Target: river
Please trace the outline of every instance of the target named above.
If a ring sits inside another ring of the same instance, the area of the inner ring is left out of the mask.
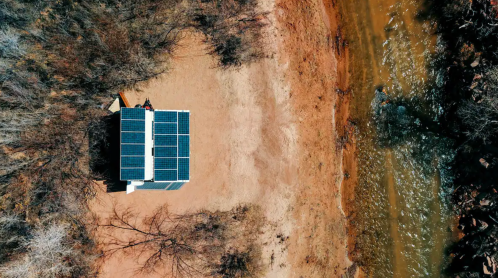
[[[354,217],[348,220],[355,235],[355,250],[351,256],[361,267],[368,277],[441,277],[446,260],[445,249],[453,241],[454,218],[448,200],[451,169],[447,166],[453,157],[450,146],[452,142],[438,135],[438,118],[441,112],[438,104],[439,88],[443,74],[437,68],[438,48],[438,38],[434,33],[435,24],[424,18],[424,1],[406,0],[343,0],[338,3],[343,30],[349,46],[350,89],[352,94],[351,117],[356,125],[358,176],[358,183],[355,189]]]

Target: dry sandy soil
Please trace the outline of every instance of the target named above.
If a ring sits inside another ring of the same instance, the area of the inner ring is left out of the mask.
[[[158,79],[141,86],[141,90],[125,93],[133,106],[149,98],[156,109],[179,109],[191,111],[191,181],[178,191],[140,191],[127,195],[123,192],[113,193],[100,193],[91,210],[104,217],[114,203],[135,207],[145,215],[158,206],[167,203],[171,211],[178,213],[203,209],[228,210],[240,203],[253,203],[262,207],[271,225],[261,237],[263,248],[263,262],[267,267],[265,277],[341,277],[350,265],[347,255],[346,219],[341,207],[342,149],[337,148],[336,125],[342,127],[347,119],[347,112],[336,94],[336,88],[347,86],[347,71],[336,50],[335,39],[337,26],[331,0],[322,3],[318,0],[262,0],[262,8],[269,12],[265,30],[267,57],[258,62],[237,69],[223,70],[216,67],[216,62],[207,52],[200,36],[190,35],[183,42],[172,63],[170,72]],[[133,271],[137,266],[133,257],[114,257],[102,263],[101,277],[137,277]],[[284,244],[279,243],[278,234],[290,237]]]

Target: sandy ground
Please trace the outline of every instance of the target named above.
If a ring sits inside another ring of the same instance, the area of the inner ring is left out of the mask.
[[[237,69],[225,70],[217,69],[214,59],[206,53],[201,37],[193,35],[184,40],[172,63],[170,72],[158,79],[143,85],[141,91],[126,92],[131,104],[142,103],[148,97],[156,109],[183,109],[191,111],[191,181],[178,191],[140,191],[127,195],[123,192],[113,193],[100,193],[91,210],[104,217],[114,203],[136,207],[145,215],[166,202],[173,212],[180,213],[204,208],[228,210],[240,203],[253,203],[262,207],[270,224],[260,241],[263,245],[263,263],[267,266],[266,277],[341,277],[350,265],[347,255],[346,219],[341,208],[342,151],[336,148],[336,124],[342,125],[347,118],[347,111],[338,116],[340,123],[336,123],[336,87],[348,83],[343,74],[337,74],[338,65],[334,43],[337,26],[332,3],[315,0],[276,0],[278,2],[262,1],[262,9],[269,11],[265,32],[268,42],[266,59]],[[102,263],[101,277],[138,277],[132,272],[137,266],[133,258],[114,257]],[[280,243],[277,234],[290,237],[285,244]]]

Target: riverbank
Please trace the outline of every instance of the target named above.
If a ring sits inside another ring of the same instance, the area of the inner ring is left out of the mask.
[[[347,64],[341,39],[338,44],[336,37],[338,25],[336,9],[332,1],[300,1],[277,1],[277,12],[284,37],[284,50],[288,54],[282,64],[288,64],[287,76],[291,86],[291,97],[297,121],[299,158],[298,186],[293,216],[296,220],[295,228],[291,236],[292,243],[289,248],[289,260],[294,266],[296,272],[292,277],[339,277],[346,272],[351,264],[347,257],[346,219],[341,204],[341,184],[343,180],[342,165],[342,148],[338,146],[338,140],[342,135],[343,128],[348,118],[347,104],[342,97],[338,97],[337,88],[347,90]]]
[[[140,91],[130,91],[126,94],[132,104],[140,103],[148,97],[156,109],[189,109],[191,113],[192,180],[178,192],[137,192],[127,195],[123,192],[99,194],[91,209],[100,216],[105,217],[114,204],[134,207],[146,215],[159,205],[168,204],[173,213],[183,213],[202,209],[217,210],[228,210],[240,203],[255,204],[262,208],[268,224],[260,238],[265,277],[341,277],[351,264],[346,255],[346,220],[341,208],[341,150],[337,149],[336,116],[336,104],[340,103],[336,93],[337,82],[344,86],[344,75],[337,72],[338,63],[334,44],[335,14],[324,14],[321,1],[293,1],[261,2],[262,8],[268,12],[264,35],[267,40],[265,59],[236,69],[224,70],[216,67],[216,61],[208,55],[201,36],[192,35],[182,42],[169,73],[142,86]],[[101,277],[140,277],[132,272],[138,265],[133,257],[119,256],[102,261]],[[348,117],[341,109],[339,117],[341,125]],[[325,20],[328,15],[332,20]]]
[[[357,147],[355,122],[351,117],[351,103],[353,96],[350,85],[350,66],[349,55],[350,57],[349,45],[345,31],[343,19],[339,11],[339,3],[323,0],[323,10],[329,23],[327,25],[334,42],[335,56],[337,60],[337,74],[336,89],[335,113],[334,115],[336,135],[336,150],[341,151],[342,162],[341,160],[342,182],[340,187],[341,197],[341,206],[347,222],[346,227],[347,241],[346,248],[349,260],[353,262],[356,249],[356,236],[355,231],[350,225],[349,221],[354,217],[355,209],[355,189],[358,183]],[[365,277],[361,269],[357,264],[353,264],[348,271],[350,275],[358,278]]]

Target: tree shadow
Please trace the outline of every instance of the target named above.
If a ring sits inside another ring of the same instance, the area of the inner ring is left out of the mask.
[[[391,98],[383,91],[383,87],[381,86],[376,89],[374,98],[371,104],[373,113],[373,117],[376,127],[378,143],[381,147],[390,148],[421,137],[424,139],[430,136],[436,136],[438,137],[445,136],[444,130],[438,122],[433,120],[431,115],[423,111],[423,101],[417,98],[413,98],[395,97]]]

